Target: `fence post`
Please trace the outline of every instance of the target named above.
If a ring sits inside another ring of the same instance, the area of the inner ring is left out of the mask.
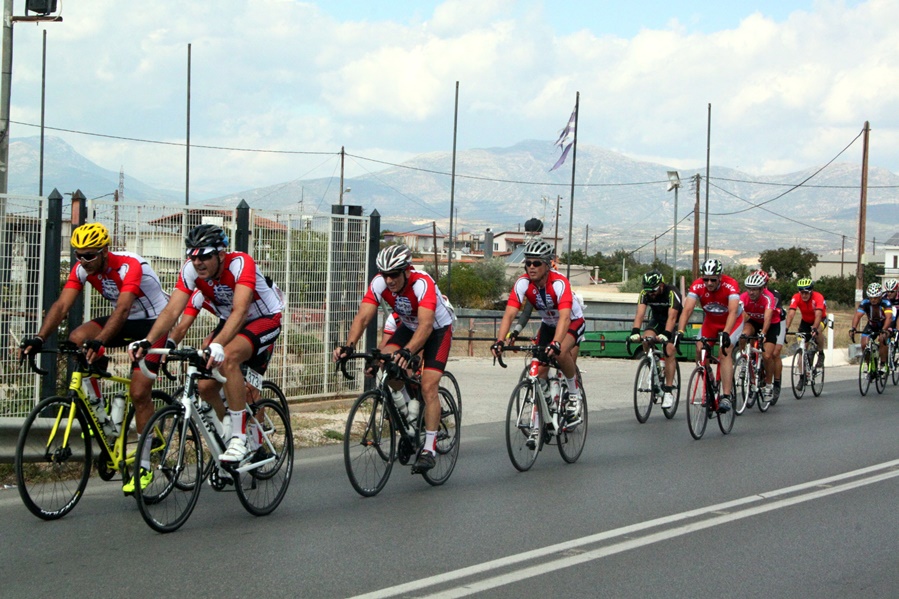
[[[249,253],[249,238],[251,233],[250,224],[250,207],[246,201],[242,199],[236,209],[236,225],[234,249],[241,252]]]
[[[474,325],[474,319],[469,317],[469,327],[468,334],[469,332],[468,338],[469,336],[468,345],[468,356],[471,357],[473,356],[473,347]]]
[[[62,203],[63,197],[55,187],[48,197],[48,208],[45,226],[44,249],[44,265],[42,287],[42,308],[41,321],[47,313],[59,295],[61,254],[62,211]],[[57,362],[55,354],[47,353],[41,356],[41,367],[49,372],[41,378],[41,397],[48,397],[57,394]],[[54,330],[46,341],[49,346],[58,346],[58,333]]]
[[[377,271],[376,264],[376,260],[380,247],[380,215],[377,210],[373,210],[370,216],[368,236],[368,253],[366,271],[366,284],[373,279]],[[368,326],[366,330],[366,338],[368,345],[372,345],[374,341],[379,339],[378,320],[376,317]],[[375,379],[371,377],[366,377],[364,381],[364,389],[369,390],[373,388]],[[363,347],[362,350],[368,349]]]
[[[86,223],[87,219],[87,205],[86,198],[80,189],[72,193],[71,220],[72,230]],[[78,295],[68,316],[68,331],[69,333],[82,324],[84,320],[84,298],[88,288],[86,287],[85,292]],[[70,260],[69,262],[70,268],[75,266],[76,261],[74,249],[70,249]]]

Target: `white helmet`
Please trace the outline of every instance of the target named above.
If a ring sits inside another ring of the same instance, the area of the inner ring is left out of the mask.
[[[399,245],[389,246],[381,250],[378,255],[376,261],[376,266],[380,272],[388,272],[406,269],[411,264],[412,254],[410,249],[404,243]]]
[[[895,279],[887,279],[883,281],[883,289],[887,292],[891,292],[896,291],[899,286],[899,282]]]
[[[534,238],[527,242],[524,248],[524,253],[525,257],[538,258],[548,263],[552,261],[554,254],[553,246],[549,243],[541,238]]]
[[[757,273],[752,273],[745,279],[744,283],[746,288],[761,288],[765,286],[765,280],[763,276]]]
[[[723,270],[723,265],[721,261],[716,259],[708,259],[701,265],[700,272],[700,276],[718,276],[722,274]]]

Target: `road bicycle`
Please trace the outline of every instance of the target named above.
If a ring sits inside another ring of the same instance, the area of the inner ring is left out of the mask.
[[[762,390],[766,385],[766,373],[763,359],[764,353],[763,344],[765,338],[761,335],[741,335],[740,339],[745,341],[744,348],[735,356],[734,379],[734,388],[735,412],[739,415],[756,405],[761,412],[767,412],[770,406],[774,404],[773,398],[766,397]]]
[[[860,392],[862,396],[866,396],[870,387],[871,382],[873,381],[878,394],[882,394],[886,386],[886,382],[889,375],[886,371],[881,371],[880,344],[880,332],[870,334],[868,341],[860,359],[858,380]],[[850,332],[851,341],[854,343],[854,333]]]
[[[451,393],[456,404],[460,419],[462,415],[462,399],[461,390],[458,382],[454,375],[446,369],[441,376],[440,386]]]
[[[649,351],[641,360],[637,369],[634,385],[634,408],[637,420],[642,424],[647,421],[653,405],[661,402],[664,394],[662,387],[665,382],[665,358],[663,354],[665,343],[660,350],[658,346],[658,336],[646,336],[641,338],[644,347],[648,347]],[[667,419],[673,419],[679,405],[681,381],[680,365],[675,361],[676,368],[671,392],[674,398],[674,405],[668,408],[662,407],[662,411]],[[627,341],[627,352],[631,355],[630,341]]]
[[[355,400],[348,414],[344,437],[344,464],[351,485],[361,496],[370,497],[379,493],[385,485],[396,461],[403,465],[413,464],[425,442],[424,417],[425,407],[418,376],[410,376],[393,361],[393,355],[372,348],[368,353],[353,353],[343,357],[338,364],[343,375],[350,380],[354,377],[347,372],[346,365],[350,360],[364,359],[366,370],[375,374],[382,366],[385,374],[374,389],[364,392]],[[426,482],[434,486],[442,485],[448,480],[454,469],[460,448],[461,416],[453,394],[444,387],[438,387],[441,414],[437,430],[435,464],[433,468],[419,472]],[[419,412],[412,418],[408,417],[408,406],[397,407],[387,381],[403,381],[412,400],[418,402]]]
[[[96,466],[99,477],[108,482],[119,472],[122,480],[131,480],[138,437],[134,424],[134,413],[129,390],[130,378],[115,376],[95,365],[88,364],[81,348],[66,340],[57,349],[45,348],[27,355],[28,368],[44,377],[48,372],[35,365],[36,353],[53,353],[67,356],[71,362],[71,372],[67,394],[63,396],[51,396],[39,401],[26,418],[19,434],[15,455],[15,469],[18,490],[24,504],[36,516],[46,521],[61,518],[73,509],[82,497],[89,479],[96,444]],[[171,402],[170,396],[160,390],[152,390],[152,399],[156,408]],[[111,384],[116,388],[102,392],[100,388]]]
[[[825,370],[822,353],[820,354],[816,343],[809,333],[787,333],[787,335],[796,335],[798,346],[792,358],[791,373],[791,381],[793,393],[796,399],[801,399],[807,387],[811,387],[814,397],[820,396],[823,389]]]
[[[274,511],[284,498],[292,477],[294,458],[294,442],[289,416],[282,407],[283,394],[273,382],[263,386],[262,381],[253,382],[260,391],[257,397],[249,396],[247,404],[247,441],[250,451],[248,458],[238,464],[219,461],[219,455],[225,452],[227,440],[214,410],[202,410],[203,403],[198,394],[198,381],[211,378],[225,384],[225,378],[216,371],[206,369],[208,354],[186,346],[179,349],[150,349],[147,353],[166,355],[168,363],[180,361],[185,365],[185,386],[172,405],[163,407],[154,414],[138,442],[137,455],[145,455],[149,448],[151,480],[145,485],[141,476],[135,477],[137,502],[142,517],[151,528],[162,533],[173,532],[185,523],[195,507],[204,477],[203,441],[211,454],[212,468],[209,475],[212,488],[219,491],[232,484],[244,509],[256,516],[264,516]]]
[[[691,375],[688,384],[687,407],[687,419],[689,431],[694,439],[699,440],[704,434],[708,420],[717,417],[719,428],[724,435],[731,432],[736,415],[733,408],[724,413],[718,413],[720,394],[721,376],[719,360],[712,355],[713,344],[718,338],[698,337],[694,339],[686,339],[682,341],[695,341],[701,343],[701,347],[697,354],[697,365]],[[711,365],[717,365],[713,376]]]
[[[577,376],[580,393],[580,409],[577,417],[569,422],[568,411],[569,391],[566,377],[562,374],[554,360],[546,355],[545,346],[505,346],[502,351],[522,351],[531,354],[527,377],[516,385],[511,395],[506,414],[506,442],[508,454],[513,465],[519,471],[526,471],[532,467],[544,445],[556,444],[563,460],[568,463],[575,463],[584,449],[588,427],[588,405],[585,391],[578,371]],[[556,370],[550,372],[549,380],[538,377],[541,366],[550,366]],[[496,359],[503,368],[507,368],[500,353]]]

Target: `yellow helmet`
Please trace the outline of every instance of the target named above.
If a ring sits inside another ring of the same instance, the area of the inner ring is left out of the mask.
[[[99,223],[88,223],[78,227],[73,231],[71,239],[71,246],[76,249],[102,248],[109,245],[110,241],[109,233],[106,227]]]

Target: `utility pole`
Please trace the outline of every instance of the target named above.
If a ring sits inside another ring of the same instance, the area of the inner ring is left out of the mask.
[[[858,239],[858,252],[856,268],[856,281],[855,300],[857,304],[862,301],[863,297],[864,274],[863,259],[865,247],[866,223],[866,206],[869,140],[869,122],[865,120],[864,127],[862,164],[861,175],[860,205],[859,216]]]
[[[841,248],[841,278],[844,277],[844,257],[845,247],[846,235],[842,235]]]
[[[439,270],[438,257],[437,242],[436,225],[436,221],[432,221],[432,235],[433,243],[434,265],[435,276],[434,277],[435,283],[439,283]]]
[[[558,248],[558,235],[559,215],[561,195],[557,195],[556,210],[555,222],[554,245],[554,252],[556,255],[557,260],[559,255]]]
[[[693,249],[692,272],[692,280],[697,280],[699,271],[699,216],[700,194],[700,175],[697,173],[694,177],[695,198],[694,213],[694,226]]]
[[[586,225],[585,240],[585,245],[584,252],[585,258],[589,256],[588,251],[589,229],[589,224]]]
[[[710,154],[710,139],[711,117],[711,103],[708,103],[708,110],[707,137],[707,150],[705,196],[705,231],[704,235],[705,249],[705,253],[704,260],[708,260],[709,256],[708,222],[709,214],[709,186]]]
[[[657,262],[657,242],[658,236],[654,236],[653,241],[653,263]]]
[[[339,202],[339,206],[343,207],[344,197],[344,173],[345,151],[345,147],[342,145],[340,153],[340,183]],[[341,214],[343,212],[341,209]]]

